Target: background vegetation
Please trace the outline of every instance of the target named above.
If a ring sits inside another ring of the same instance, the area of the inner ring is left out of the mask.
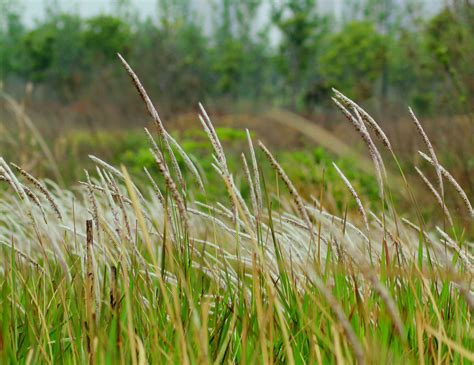
[[[328,105],[330,88],[336,86],[350,96],[362,102],[373,100],[380,107],[390,104],[410,104],[422,113],[464,113],[471,110],[474,96],[472,69],[474,50],[473,30],[474,6],[470,1],[456,1],[432,16],[425,13],[426,8],[415,0],[402,1],[346,1],[341,20],[317,11],[316,0],[265,1],[261,0],[227,1],[213,1],[210,14],[197,11],[190,0],[157,0],[156,16],[139,17],[132,1],[117,1],[115,13],[83,18],[73,13],[63,13],[60,8],[49,8],[44,19],[38,19],[33,25],[25,26],[21,14],[23,2],[2,0],[0,36],[0,75],[5,88],[19,94],[22,83],[33,82],[38,88],[34,96],[44,101],[71,103],[82,101],[101,103],[119,100],[118,105],[129,111],[135,100],[123,85],[125,78],[118,70],[115,53],[120,52],[136,66],[138,74],[149,75],[146,82],[151,94],[168,113],[191,108],[199,101],[212,100],[214,104],[224,100],[271,103],[310,113]]]

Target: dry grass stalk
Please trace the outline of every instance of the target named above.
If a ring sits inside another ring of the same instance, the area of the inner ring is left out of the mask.
[[[171,213],[169,209],[165,199],[161,191],[146,167],[144,167],[145,175],[146,173],[147,177],[152,185],[152,188],[160,203],[165,213],[171,228],[171,229],[172,238],[174,241],[175,237],[174,227],[172,223],[172,218]]]
[[[386,177],[386,172],[384,163],[380,153],[372,139],[372,138],[367,139],[370,141],[371,148],[375,155],[382,172],[383,172],[385,177]],[[363,133],[370,137],[370,135],[360,114],[357,109],[354,109],[354,113]]]
[[[85,290],[85,297],[87,317],[87,346],[89,357],[89,363],[93,364],[95,363],[94,354],[94,346],[93,342],[95,337],[95,320],[94,297],[94,279],[95,281],[94,273],[92,252],[93,248],[93,224],[92,220],[86,220],[86,267]]]
[[[418,226],[414,223],[410,221],[406,218],[403,217],[402,216],[401,221],[414,230],[419,233],[421,233],[425,242],[434,246],[434,243],[430,238],[427,232],[420,227]]]
[[[249,130],[246,128],[246,134],[250,152],[253,172],[253,180],[255,184],[255,188],[254,188],[257,205],[258,216],[262,210],[263,206],[263,202],[261,190],[260,180],[257,161],[255,151]]]
[[[444,192],[443,181],[440,166],[435,152],[430,140],[429,139],[422,126],[411,108],[409,108],[410,115],[415,125],[418,132],[422,138],[431,156],[436,172],[440,189],[442,200],[444,206]]]
[[[62,220],[62,216],[58,206],[54,200],[52,196],[46,187],[42,184],[33,176],[19,166],[13,163],[10,164],[33,185],[43,194],[51,207],[57,216],[59,220]]]
[[[115,180],[112,176],[105,171],[104,170],[104,174],[107,179],[108,179],[109,183],[109,184],[112,188],[112,192],[111,193],[113,198],[115,198],[122,213],[123,221],[124,221],[127,233],[127,237],[128,241],[132,241],[131,237],[132,237],[131,229],[129,221],[127,212],[125,208],[125,201]]]
[[[271,165],[283,181],[287,187],[296,205],[301,218],[304,220],[307,225],[311,233],[312,231],[312,225],[306,210],[303,200],[297,191],[295,187],[280,165],[276,160],[271,153],[261,141],[257,143],[267,157]]]
[[[117,239],[122,236],[122,226],[119,220],[119,212],[115,201],[112,195],[110,184],[110,180],[107,179],[106,171],[102,170],[98,167],[95,168],[103,185],[107,203],[109,208],[112,213],[112,215],[115,227],[115,231],[117,235]],[[101,222],[102,226],[107,225],[106,222]]]
[[[394,235],[387,226],[387,224],[382,222],[373,211],[369,211],[369,213],[380,228],[383,230],[384,234],[386,233],[390,239],[396,247],[396,251],[398,256],[399,262],[399,263],[403,262],[407,262],[401,246],[400,239],[395,237]]]
[[[28,199],[26,194],[22,187],[21,183],[18,180],[8,165],[2,157],[0,157],[0,173],[6,178],[7,178],[10,184],[15,191],[22,199],[27,201]]]
[[[198,104],[201,110],[202,116],[200,114],[199,118],[204,127],[206,132],[213,143],[213,146],[218,158],[218,159],[222,166],[221,166],[225,171],[228,175],[226,157],[222,146],[212,123],[208,114],[201,103]]]
[[[160,118],[158,113],[141,83],[138,77],[135,73],[130,66],[120,54],[117,55],[121,61],[127,72],[131,78],[136,88],[144,102],[150,115],[151,115],[157,125],[160,136],[166,141],[166,132],[163,124]]]
[[[356,202],[359,211],[364,221],[365,226],[368,232],[370,230],[366,213],[361,201],[357,193],[350,182],[345,176],[335,163],[333,162],[332,164],[348,189],[354,198]]]
[[[117,169],[104,161],[93,155],[88,155],[89,158],[98,165],[102,167],[113,175],[119,178],[124,181],[126,179],[125,178],[122,172]],[[143,196],[141,192],[136,186],[136,185],[132,183],[132,186],[138,198],[142,202],[146,202],[146,200]],[[131,203],[131,200],[127,198],[126,201]],[[92,184],[93,188],[95,185]]]
[[[246,177],[248,185],[249,185],[251,201],[254,212],[254,216],[257,217],[258,215],[258,210],[259,212],[256,196],[254,187],[250,171],[247,162],[246,158],[244,153],[241,154],[241,159],[243,164],[245,177]]]
[[[92,211],[93,220],[95,224],[97,232],[97,234],[99,233],[100,225],[99,218],[99,214],[97,202],[95,198],[94,192],[88,171],[84,170],[86,177],[86,178],[88,185],[88,196]]]
[[[118,177],[123,180],[124,178],[122,173],[117,169],[111,165],[102,160],[97,157],[93,155],[88,155],[88,156],[92,161],[106,169],[106,170],[110,172],[117,177]]]
[[[130,199],[125,196],[119,192],[120,193],[112,192],[112,196],[117,199],[120,195],[120,198],[123,202],[128,204],[131,205],[131,203]],[[105,188],[102,187],[98,185],[92,183],[90,187],[94,190],[97,191],[105,193]],[[79,181],[79,185],[81,185],[87,187],[90,185],[87,182]]]
[[[153,119],[157,128],[159,136],[163,140],[166,151],[170,157],[173,168],[184,191],[185,189],[184,180],[175,157],[168,140],[168,135],[166,131],[159,115],[157,111],[143,86],[142,85],[138,77],[135,73],[130,66],[119,53],[118,56],[134,84],[141,97],[145,103],[148,111],[150,115]]]
[[[205,132],[208,136],[210,140],[216,155],[217,161],[219,167],[225,174],[229,174],[227,167],[226,157],[221,144],[213,127],[209,120],[205,120],[200,114],[199,119],[202,125]]]
[[[217,161],[217,165],[213,163],[212,165],[213,167],[221,177],[226,187],[227,192],[229,197],[232,209],[233,215],[233,221],[236,225],[238,221],[238,208],[237,204],[238,204],[237,198],[235,195],[233,184],[232,176],[227,172],[226,167],[225,170],[224,170],[219,167],[219,161]],[[213,157],[216,158],[215,154]]]
[[[338,98],[347,106],[351,107],[353,110],[357,110],[360,114],[363,120],[369,125],[376,135],[388,150],[393,154],[393,150],[390,142],[388,138],[382,129],[378,124],[365,110],[352,100],[337,90],[333,88],[333,90]]]
[[[433,186],[417,166],[415,169],[434,196],[437,202],[443,210],[443,211],[447,218],[451,226],[454,226],[454,224],[450,213],[444,202],[443,198],[439,194]]]
[[[214,159],[215,157],[216,162],[213,166],[224,181],[230,200],[232,206],[233,218],[234,223],[237,224],[238,218],[239,208],[241,209],[243,214],[247,216],[250,216],[248,209],[242,199],[237,196],[241,193],[236,193],[237,189],[236,188],[231,174],[228,169],[225,153],[212,123],[206,111],[201,103],[198,104],[203,115],[199,115],[199,119],[202,125],[204,130],[208,136],[215,152]],[[251,227],[251,222],[248,222],[247,226]]]
[[[164,197],[161,191],[157,185],[153,178],[146,167],[144,167],[145,174],[146,174],[149,180],[152,185],[152,188],[156,195],[163,208],[167,207],[166,206],[166,202]]]
[[[470,272],[474,272],[474,258],[469,252],[462,248],[457,245],[455,241],[451,239],[451,237],[437,226],[436,229],[443,239],[445,244],[456,252],[458,253],[459,257],[463,262],[465,266]]]
[[[474,218],[474,210],[465,192],[456,180],[442,165],[438,163],[438,167],[439,167],[441,172],[448,180],[458,193],[466,206],[471,217],[472,218]],[[428,156],[424,153],[420,151],[418,151],[421,156],[431,164],[435,167],[436,167],[436,163]]]
[[[204,184],[203,182],[199,172],[196,167],[194,163],[184,150],[182,148],[179,144],[171,135],[167,134],[169,140],[174,147],[175,147],[179,154],[182,158],[185,164],[197,181],[200,189],[203,193],[205,190]]]
[[[383,192],[383,187],[382,170],[380,164],[381,157],[376,147],[366,129],[338,100],[334,98],[332,98],[337,107],[342,111],[344,115],[352,124],[361,137],[364,142],[369,150],[369,154],[374,164],[376,174],[381,192]]]
[[[7,171],[1,166],[0,167],[0,174],[3,174],[0,176],[0,180],[8,183],[12,188],[19,196],[21,198],[23,197],[10,177]]]
[[[173,169],[176,173],[179,182],[182,189],[182,194],[184,195],[186,190],[186,186],[178,164],[173,152],[170,146],[165,143],[167,146],[167,152],[171,159],[171,162]],[[146,134],[151,144],[152,148],[156,154],[163,157],[162,161],[169,172],[169,169],[161,149],[159,148],[150,132],[149,132],[147,128],[144,128]],[[165,136],[167,136],[167,132],[164,130]]]
[[[186,185],[180,169],[175,155],[171,147],[168,142],[165,144],[169,157],[171,161],[171,165],[173,168],[174,173],[175,172],[176,176],[181,188],[182,194],[184,195],[186,191]],[[165,160],[164,163],[166,163]]]
[[[40,209],[44,222],[47,223],[45,212],[41,203],[39,199],[36,194],[27,187],[23,185],[24,186],[22,186],[26,194],[34,204],[35,205]]]
[[[216,164],[212,164],[215,169],[222,178],[225,184],[230,200],[232,206],[233,218],[234,223],[237,224],[239,219],[238,216],[240,210],[244,215],[247,222],[246,226],[252,228],[252,220],[251,215],[247,207],[234,183],[233,178],[228,169],[225,153],[212,123],[206,111],[201,103],[198,104],[203,115],[199,115],[199,119],[202,125],[204,130],[208,136],[215,152],[213,156],[216,161]]]
[[[181,196],[178,191],[177,187],[166,166],[164,162],[163,156],[158,154],[152,149],[150,149],[153,156],[160,172],[163,176],[165,180],[166,185],[170,191],[172,197],[175,202],[178,209],[179,214],[183,222],[184,227],[187,232],[189,230],[187,214],[186,213],[186,208],[183,200]]]
[[[244,215],[244,220],[248,223],[244,226],[247,226],[250,231],[252,231],[254,227],[253,222],[253,215],[251,214],[249,209],[239,190],[235,184],[232,177],[231,175],[231,186],[233,191],[233,195],[238,202],[239,206],[242,210]]]
[[[319,219],[323,218],[332,224],[336,222],[342,225],[345,229],[349,228],[359,235],[364,241],[370,243],[369,238],[358,228],[353,224],[346,219],[347,218],[342,218],[331,214],[323,210],[316,209],[312,207],[306,206],[306,208],[315,218]]]

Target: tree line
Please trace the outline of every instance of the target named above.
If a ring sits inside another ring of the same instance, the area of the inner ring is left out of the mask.
[[[347,95],[360,101],[372,101],[378,105],[402,103],[413,105],[419,112],[427,114],[441,111],[463,113],[471,111],[474,104],[474,36],[474,3],[470,0],[456,0],[432,15],[427,15],[421,3],[415,1],[375,0],[347,1],[342,16],[337,19],[320,11],[315,0],[266,1],[262,0],[222,0],[213,2],[205,22],[191,0],[158,0],[155,17],[140,17],[128,0],[116,0],[114,12],[86,18],[50,6],[44,18],[29,27],[21,17],[21,1],[0,0],[0,79],[5,87],[14,91],[20,85],[30,82],[37,86],[37,98],[67,103],[82,97],[89,97],[127,101],[131,97],[127,82],[116,57],[117,52],[123,54],[141,77],[150,93],[173,111],[184,110],[198,101],[268,103],[310,113],[329,105],[331,88],[335,86]]]

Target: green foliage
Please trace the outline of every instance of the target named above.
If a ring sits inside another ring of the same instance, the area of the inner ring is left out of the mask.
[[[160,29],[150,21],[139,24],[135,33],[130,58],[139,74],[157,75],[146,80],[147,89],[156,91],[158,98],[163,106],[172,106],[173,110],[189,108],[190,105],[195,105],[200,101],[204,100],[206,95],[212,87],[211,80],[211,70],[209,66],[210,59],[207,50],[207,41],[203,33],[201,26],[194,21],[186,21],[181,17],[176,15],[167,20]]]
[[[48,22],[26,33],[22,39],[22,45],[26,60],[25,71],[31,75],[32,79],[36,81],[45,79],[48,77],[55,79],[71,71],[70,69],[80,57],[76,52],[80,52],[79,40],[81,24],[81,18],[70,15],[60,15]],[[64,58],[69,56],[69,61]]]
[[[273,9],[272,21],[280,31],[283,38],[279,46],[279,52],[277,56],[277,64],[284,77],[285,85],[290,92],[293,108],[297,108],[298,104],[303,102],[309,88],[314,87],[314,83],[319,83],[317,65],[317,60],[322,48],[322,41],[328,30],[328,18],[319,14],[316,10],[316,4],[314,0],[291,0],[293,1],[284,2],[282,6]]]
[[[0,78],[4,78],[10,73],[21,72],[22,64],[23,60],[21,59],[18,45],[20,42],[21,38],[25,31],[25,27],[22,23],[21,18],[19,14],[10,2],[0,2]]]
[[[113,16],[104,15],[101,15],[88,19],[85,23],[82,35],[83,45],[94,57],[101,57],[105,60],[116,60],[116,53],[122,53],[125,57],[131,45],[132,34],[129,25],[122,20]]]
[[[458,24],[456,17],[448,7],[441,11],[441,12],[431,19],[427,25],[427,37],[426,39],[428,48],[432,53],[437,61],[444,66],[447,67],[452,63],[457,61],[462,57],[463,53],[460,47],[464,43],[466,38],[471,36],[465,28]]]
[[[241,1],[226,0],[214,3],[214,34],[211,40],[212,44],[210,48],[211,65],[215,81],[215,94],[234,97],[256,97],[262,94],[263,85],[267,82],[265,69],[261,65],[269,61],[268,52],[268,38],[265,34],[266,29],[259,32],[257,28],[257,12],[262,4],[262,0],[247,0]]]
[[[375,30],[375,26],[371,23],[367,22],[353,22],[348,24],[338,33],[331,37],[327,51],[320,57],[321,70],[325,78],[331,85],[339,88],[350,97],[359,100],[368,98],[372,95],[374,88],[374,83],[381,75],[385,55],[384,48],[386,39]]]
[[[474,61],[474,41],[472,35],[474,28],[474,5],[469,2],[465,2],[465,4],[457,8],[446,8],[432,18],[428,23],[426,27],[426,45],[432,58],[438,66],[439,72],[444,72],[453,84],[458,95],[458,103],[465,106],[469,111],[470,106],[474,100],[474,79],[472,76],[472,65]]]
[[[244,51],[242,43],[231,39],[228,39],[221,44],[219,49],[215,50],[214,57],[216,61],[214,67],[214,71],[220,75],[221,75],[218,79],[217,86],[218,90],[223,93],[235,94],[239,84],[239,80],[241,72],[241,66],[244,62]]]

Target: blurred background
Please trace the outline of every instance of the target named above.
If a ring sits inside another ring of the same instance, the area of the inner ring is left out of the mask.
[[[462,184],[471,198],[474,191],[474,147],[473,118],[474,94],[474,0],[194,0],[0,0],[0,154],[39,175],[54,178],[64,184],[76,183],[87,164],[87,154],[96,154],[113,163],[125,163],[140,172],[143,165],[154,164],[141,129],[150,123],[143,105],[116,55],[120,52],[135,70],[158,109],[166,125],[188,150],[197,155],[204,168],[213,169],[197,117],[197,104],[200,100],[208,109],[228,150],[237,153],[244,140],[243,128],[249,128],[275,150],[300,188],[312,194],[311,188],[323,179],[321,171],[335,158],[365,194],[376,194],[376,184],[361,160],[367,154],[355,133],[331,102],[331,88],[335,87],[367,109],[386,131],[407,171],[413,172],[413,158],[421,164],[416,150],[424,148],[409,119],[408,105],[414,109],[434,144],[440,160]]]

